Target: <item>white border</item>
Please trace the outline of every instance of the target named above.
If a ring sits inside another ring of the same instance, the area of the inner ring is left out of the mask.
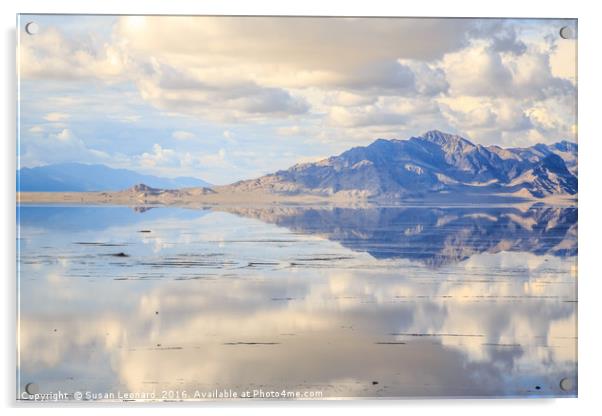
[[[3,122],[1,183],[3,187],[2,220],[3,238],[0,253],[5,273],[1,274],[3,285],[2,344],[2,370],[0,381],[3,407],[9,407],[7,414],[42,411],[52,414],[78,413],[98,414],[109,410],[113,415],[125,412],[143,413],[173,412],[173,408],[146,405],[106,406],[102,408],[38,409],[15,407],[15,263],[15,122],[16,118],[15,29],[17,13],[221,14],[324,15],[479,17],[574,17],[579,19],[579,172],[580,176],[579,217],[579,399],[461,400],[365,401],[350,401],[255,403],[205,403],[181,407],[176,410],[190,414],[209,411],[214,414],[284,412],[294,414],[344,412],[348,414],[362,414],[374,411],[399,415],[404,413],[482,415],[507,415],[511,413],[544,412],[548,415],[591,414],[602,408],[600,360],[600,330],[602,283],[601,266],[596,262],[602,243],[598,242],[602,234],[600,225],[602,164],[601,128],[602,120],[600,81],[600,46],[602,22],[594,1],[577,0],[529,2],[524,0],[475,1],[467,0],[424,0],[407,2],[379,0],[346,0],[342,1],[306,0],[291,2],[271,0],[168,0],[125,1],[121,0],[91,0],[86,2],[73,0],[7,0],[0,2],[2,29],[2,98],[1,103]]]

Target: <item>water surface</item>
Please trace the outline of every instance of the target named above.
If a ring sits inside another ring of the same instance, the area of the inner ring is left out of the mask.
[[[575,396],[576,383],[567,391],[560,389],[560,379],[576,380],[577,238],[577,209],[538,205],[494,207],[403,207],[378,208],[228,207],[208,209],[51,206],[20,206],[20,282],[19,391],[34,381],[42,392],[155,393],[160,400],[163,392],[272,391],[320,392],[322,397],[489,396]]]

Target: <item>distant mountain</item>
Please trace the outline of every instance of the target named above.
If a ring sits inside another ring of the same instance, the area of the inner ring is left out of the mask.
[[[392,140],[378,139],[368,146],[353,148],[341,154],[318,162],[299,164],[287,169],[252,180],[237,182],[229,187],[235,191],[265,191],[274,193],[331,195],[340,193],[375,199],[397,199],[405,197],[421,197],[437,194],[504,194],[542,198],[551,195],[575,195],[577,191],[577,144],[565,141],[550,145],[539,144],[528,148],[507,148],[477,145],[462,137],[437,131],[429,131],[423,135],[405,140]]]
[[[191,187],[206,187],[211,185],[205,181],[196,178],[188,177],[166,178],[142,174],[126,169],[114,169],[100,164],[92,165],[77,163],[64,163],[31,168],[21,168],[17,175],[18,181],[17,190],[27,192],[72,192],[95,191],[117,191],[132,187],[137,184],[142,183],[154,188],[177,189]]]

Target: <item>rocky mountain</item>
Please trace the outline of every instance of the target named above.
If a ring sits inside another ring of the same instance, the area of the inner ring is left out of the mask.
[[[139,183],[143,183],[155,188],[176,189],[191,187],[206,187],[211,185],[200,179],[189,177],[166,178],[142,174],[126,169],[116,169],[103,165],[93,165],[78,163],[64,163],[30,168],[21,168],[17,174],[17,190],[25,192],[81,192],[104,191],[116,191],[131,187]]]
[[[535,197],[539,198],[552,195],[572,196],[577,194],[577,144],[565,141],[550,145],[539,144],[528,148],[502,148],[498,146],[477,145],[462,137],[437,131],[430,131],[422,135],[405,140],[391,140],[379,139],[367,146],[357,147],[319,162],[299,164],[287,169],[252,180],[237,182],[230,187],[238,191],[265,191],[275,193],[332,195],[341,193],[374,199],[396,199],[406,197],[423,197],[428,195],[463,194],[502,194]]]
[[[551,153],[539,161],[531,168],[512,180],[510,187],[515,186],[519,189],[525,189],[534,196],[540,198],[549,195],[560,195],[566,193],[575,194],[577,189],[577,177],[572,174],[561,157],[553,153]]]

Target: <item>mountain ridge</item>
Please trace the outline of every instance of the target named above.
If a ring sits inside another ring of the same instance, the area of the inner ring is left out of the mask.
[[[146,175],[127,169],[116,169],[100,164],[62,163],[30,168],[21,168],[17,174],[17,190],[24,192],[72,192],[119,191],[143,183],[153,188],[159,188],[176,189],[196,187],[207,187],[212,185],[207,182],[198,178],[188,177],[165,178],[152,175]]]
[[[461,136],[433,130],[405,140],[380,138],[365,146],[359,146],[317,162],[298,164],[286,169],[254,179],[236,182],[228,187],[240,191],[265,190],[278,193],[308,193],[330,195],[342,192],[373,199],[395,199],[407,197],[423,197],[434,194],[455,193],[475,193],[513,194],[540,198],[553,195],[573,196],[577,194],[577,143],[562,141],[551,145],[539,144],[526,148],[507,148],[475,144]]]

